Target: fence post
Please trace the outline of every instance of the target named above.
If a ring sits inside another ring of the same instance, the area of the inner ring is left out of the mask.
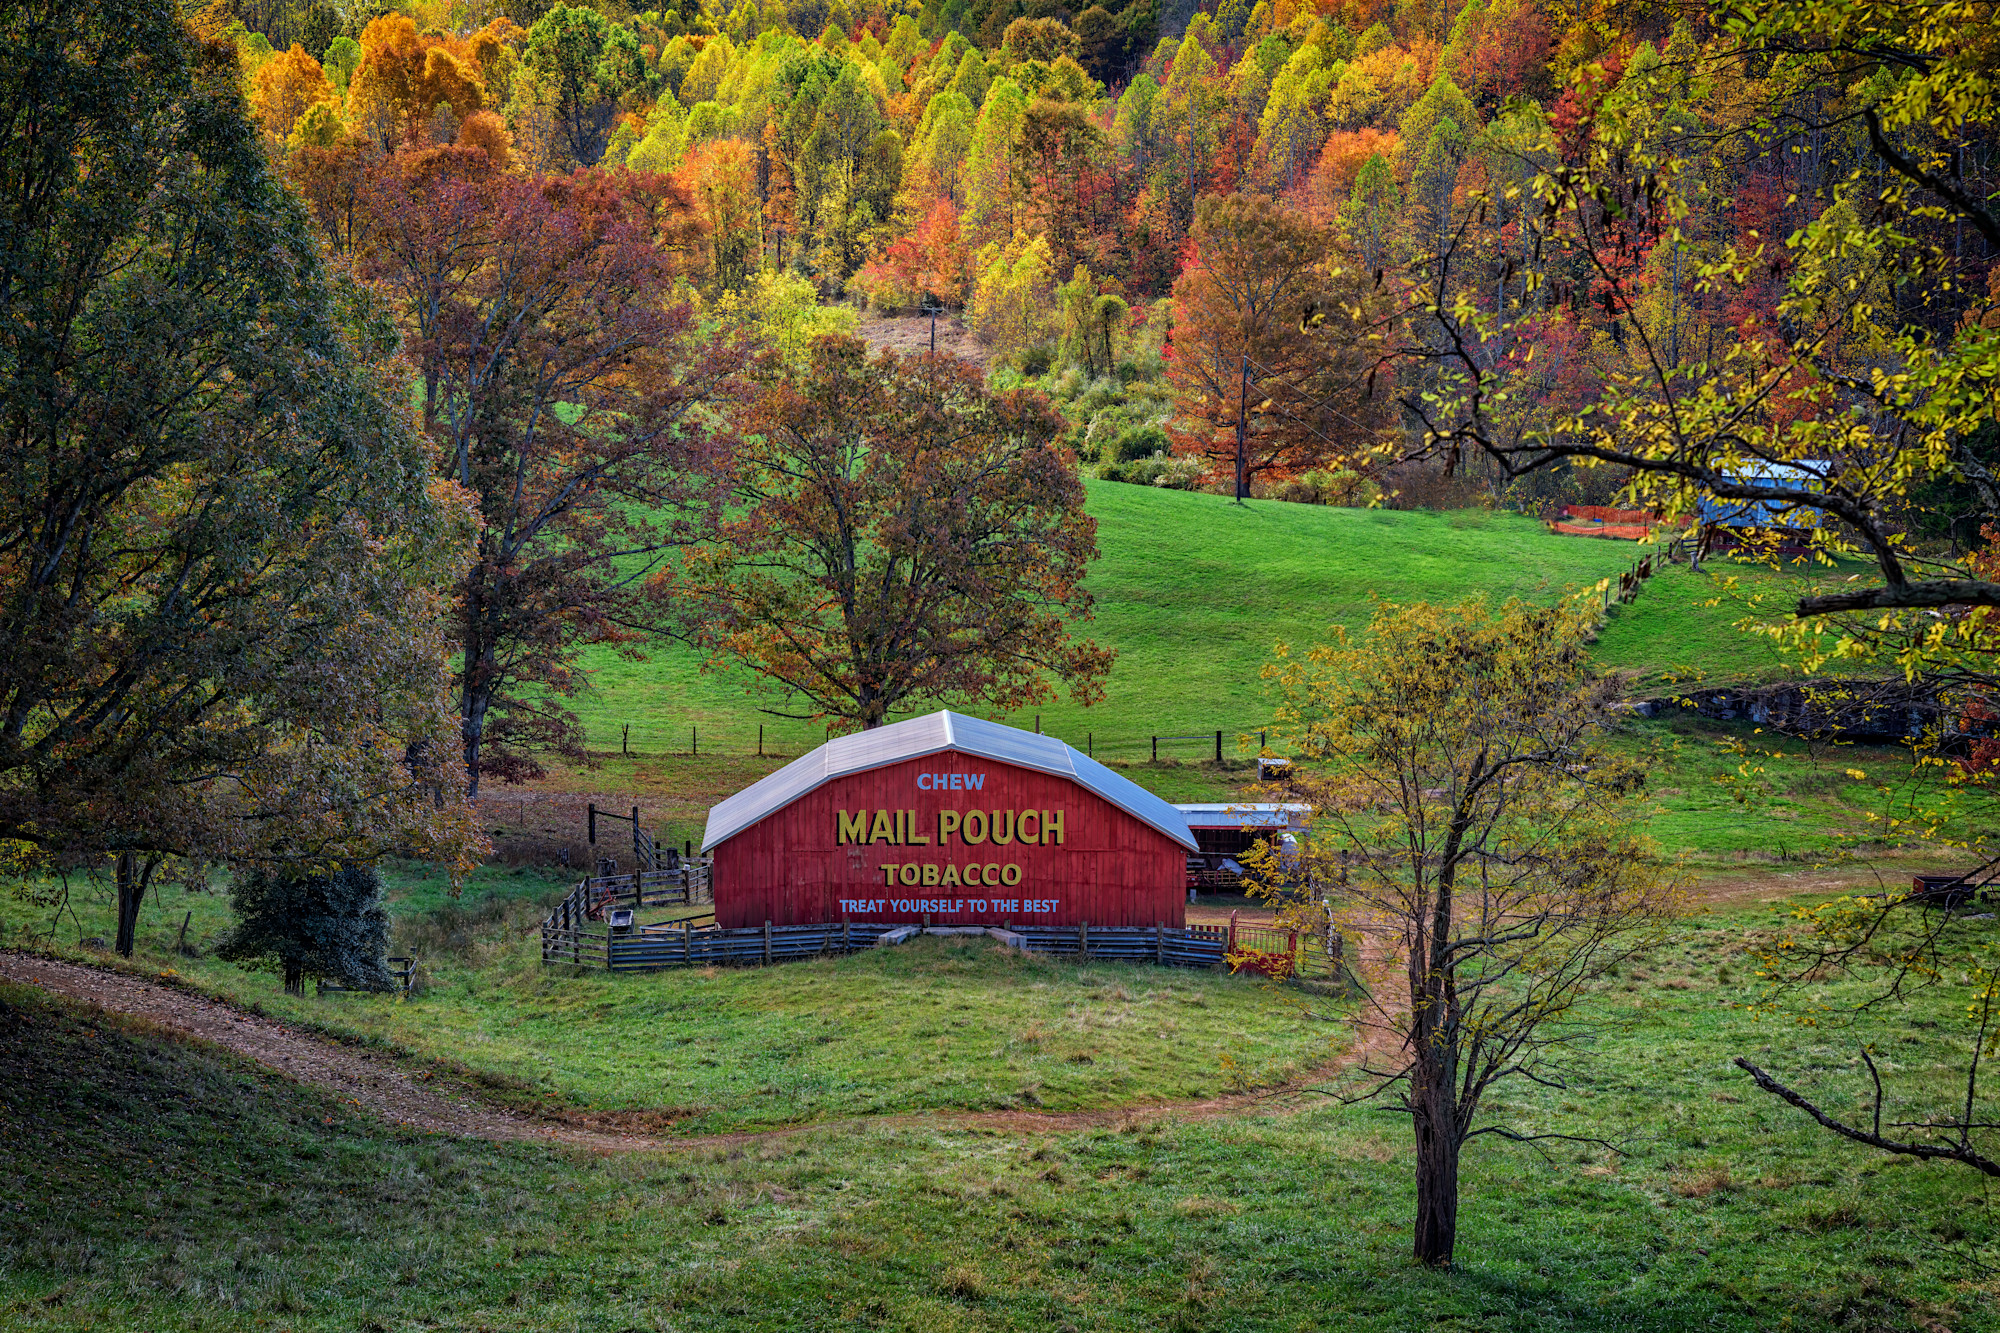
[[[768,966],[771,962],[771,930],[772,924],[770,919],[765,919],[763,935],[763,963]]]
[[[764,725],[760,723],[758,737],[758,756],[763,758],[764,752]]]
[[[1229,920],[1226,952],[1235,952],[1237,937],[1238,913],[1236,909],[1232,909]]]
[[[691,753],[698,756],[698,728],[691,726]]]
[[[1152,736],[1152,761],[1157,764],[1158,758],[1158,736]]]
[[[1164,927],[1163,922],[1156,921],[1155,940],[1155,959],[1156,965],[1162,965],[1164,960]]]
[[[691,934],[692,924],[691,920],[684,920],[682,924],[683,928],[683,960],[684,966],[691,965]]]
[[[1223,731],[1217,730],[1215,734],[1215,763],[1220,764],[1223,759]]]
[[[635,913],[642,905],[643,890],[642,885],[642,872],[636,863],[632,876],[633,902]]]
[[[1094,733],[1087,731],[1087,757],[1094,757]]]
[[[1081,923],[1079,935],[1080,954],[1083,961],[1089,960],[1088,934],[1089,922],[1086,920]]]

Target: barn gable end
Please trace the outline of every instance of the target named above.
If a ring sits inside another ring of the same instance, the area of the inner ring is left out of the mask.
[[[723,927],[817,922],[1056,925],[1180,925],[1184,918],[1185,857],[1195,846],[1181,812],[1055,739],[945,712],[834,741],[714,807],[703,841],[712,853],[717,921]]]

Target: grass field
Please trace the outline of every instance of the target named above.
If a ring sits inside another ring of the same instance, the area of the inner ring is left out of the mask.
[[[1509,1087],[1491,1113],[1512,1128],[1603,1137],[1616,1148],[1561,1143],[1546,1159],[1523,1147],[1481,1139],[1465,1161],[1458,1270],[1419,1272],[1406,1259],[1412,1198],[1406,1126],[1369,1108],[1314,1097],[1224,1118],[1138,1120],[1064,1133],[906,1121],[806,1128],[792,1135],[615,1156],[400,1133],[234,1058],[13,988],[0,989],[0,1109],[7,1127],[0,1184],[0,1322],[11,1328],[322,1330],[1257,1330],[1914,1330],[1986,1333],[2000,1327],[1999,1222],[1972,1171],[1887,1159],[1831,1139],[1753,1088],[1727,1061],[1745,1053],[1851,1114],[1860,1086],[1853,1044],[1866,1036],[1892,1055],[1891,1095],[1941,1096],[1958,1055],[1929,1000],[1867,1029],[1799,1028],[1744,1012],[1755,985],[1745,946],[1769,931],[1783,903],[1714,911],[1609,981],[1588,1007],[1595,1036],[1561,1088]],[[984,945],[940,945],[927,952],[849,960],[907,999],[979,975]],[[668,996],[653,976],[605,982],[596,1039],[623,1041],[636,1059],[663,1042],[659,1015],[623,997]],[[1051,966],[1037,1004],[1053,1019],[1134,969]],[[845,1018],[851,1037],[929,1063],[899,1016],[880,1006]],[[742,973],[733,1003],[785,1007],[807,973],[786,966]],[[450,993],[405,1002],[353,997],[319,1007],[348,1014],[360,1004],[449,1019]],[[721,1059],[756,1059],[763,1032],[722,1023]],[[465,1061],[506,1065],[504,1050],[471,1041]],[[477,972],[498,984],[509,972],[499,955]],[[1188,1043],[1189,1077],[1214,1058]]]
[[[649,1112],[689,1132],[724,1132],[824,1118],[944,1110],[1077,1109],[1208,1097],[1231,1089],[1273,1085],[1321,1063],[1347,1038],[1323,1022],[1303,1021],[1300,998],[1244,979],[1204,972],[1105,965],[1081,969],[990,945],[940,958],[934,940],[883,953],[793,964],[776,970],[706,969],[661,972],[636,984],[600,972],[542,966],[536,921],[569,884],[535,869],[483,868],[458,901],[426,867],[404,864],[389,867],[397,947],[421,956],[427,989],[420,1003],[286,997],[274,973],[248,973],[212,958],[186,958],[173,951],[185,920],[190,944],[205,949],[231,922],[223,895],[174,893],[143,916],[138,954],[211,993],[426,1060],[465,1063],[495,1075],[504,1094],[542,1109]],[[110,933],[112,901],[99,884],[79,884],[57,943]],[[26,943],[49,939],[45,925],[16,916],[0,938]]]
[[[1276,639],[1311,642],[1336,623],[1359,630],[1369,618],[1372,598],[1455,601],[1474,594],[1547,600],[1629,567],[1635,545],[1549,534],[1531,517],[1497,512],[1374,511],[1266,502],[1238,506],[1219,496],[1093,481],[1086,483],[1102,556],[1088,580],[1098,611],[1087,633],[1119,651],[1103,702],[1086,710],[1063,700],[1040,711],[1042,728],[1105,757],[1145,758],[1152,735],[1195,738],[1167,741],[1162,755],[1195,759],[1223,729],[1229,746],[1268,715],[1258,673]],[[618,751],[629,724],[631,746],[641,753],[755,754],[762,723],[766,748],[794,755],[824,739],[824,729],[758,714],[783,702],[753,695],[751,676],[731,669],[704,674],[694,653],[669,646],[636,663],[603,651],[591,655],[592,690],[574,702],[594,750]],[[1758,679],[1781,669],[1771,646],[1731,628],[1746,610],[1733,601],[1711,606],[1726,578],[1738,574],[1754,590],[1782,577],[1715,561],[1701,576],[1674,567],[1652,581],[1636,603],[1617,609],[1598,646],[1601,661],[1657,683],[1664,678]],[[1034,712],[1005,719],[1032,728]]]

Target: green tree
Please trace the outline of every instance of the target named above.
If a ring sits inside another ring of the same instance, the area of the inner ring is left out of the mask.
[[[1390,259],[1390,246],[1397,220],[1401,213],[1402,193],[1391,167],[1383,154],[1374,153],[1363,163],[1342,214],[1343,227],[1355,243],[1364,267],[1371,272],[1381,269]]]
[[[1331,71],[1323,65],[1319,48],[1306,45],[1292,56],[1274,80],[1260,119],[1256,152],[1269,166],[1274,183],[1287,190],[1296,186],[1310,169],[1326,137],[1325,108],[1332,81]]]
[[[688,118],[680,103],[669,93],[662,93],[648,119],[645,136],[632,148],[624,164],[635,170],[665,173],[679,166],[687,146]]]
[[[464,565],[462,498],[432,482],[433,457],[412,425],[393,331],[364,292],[329,280],[301,210],[275,181],[247,115],[232,47],[200,43],[171,8],[120,0],[85,6],[15,2],[0,6],[0,103],[15,110],[0,130],[0,179],[35,183],[0,200],[0,620],[0,834],[64,861],[118,857],[120,940],[126,948],[156,858],[277,865],[334,856],[368,859],[395,845],[466,868],[482,844],[446,757],[456,714],[445,689],[440,592]]]
[[[334,39],[325,50],[322,59],[322,64],[328,75],[344,90],[360,62],[361,50],[359,43],[349,36],[343,35]]]
[[[373,865],[343,865],[328,871],[297,868],[276,871],[258,868],[238,875],[231,885],[231,903],[239,922],[216,946],[216,956],[240,964],[275,968],[282,975],[285,992],[302,996],[306,977],[364,990],[388,990],[395,984],[386,964],[389,917],[382,900],[383,885]]]
[[[618,99],[646,82],[645,63],[636,39],[628,29],[610,22],[593,8],[558,4],[539,19],[529,31],[522,53],[522,67],[551,93],[563,141],[570,156],[581,165],[592,166],[602,157],[616,115]]]
[[[1448,75],[1440,73],[1425,92],[1401,117],[1398,128],[1407,162],[1412,161],[1431,143],[1434,134],[1442,122],[1449,119],[1457,126],[1461,136],[1468,137],[1476,133],[1479,127],[1476,113],[1470,102]]]

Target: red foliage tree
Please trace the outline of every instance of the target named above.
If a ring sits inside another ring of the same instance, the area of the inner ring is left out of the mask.
[[[722,462],[707,410],[733,397],[752,352],[744,338],[696,327],[694,312],[671,289],[696,228],[688,196],[666,177],[590,171],[536,180],[498,172],[477,148],[433,148],[392,158],[371,175],[366,201],[371,231],[365,257],[368,272],[399,302],[423,385],[423,423],[440,445],[451,477],[477,496],[483,521],[475,561],[455,593],[464,760],[474,791],[481,773],[515,781],[536,775],[538,751],[581,759],[581,729],[559,700],[579,688],[576,654],[589,641],[634,645],[665,622],[646,592],[646,577],[668,548],[691,539]]]
[[[1168,378],[1175,391],[1176,410],[1170,433],[1179,452],[1205,459],[1219,471],[1233,470],[1239,498],[1256,476],[1284,476],[1332,461],[1358,461],[1378,440],[1386,421],[1384,399],[1368,392],[1367,376],[1375,361],[1367,325],[1367,289],[1355,259],[1344,254],[1331,230],[1263,195],[1233,195],[1202,199],[1190,241],[1191,255],[1174,287],[1174,321],[1168,353]]]

